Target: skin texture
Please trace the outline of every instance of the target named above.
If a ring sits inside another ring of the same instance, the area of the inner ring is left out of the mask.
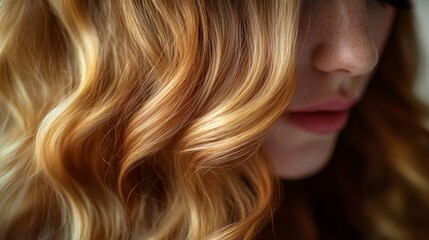
[[[298,38],[297,80],[294,98],[287,111],[293,112],[332,99],[348,100],[353,99],[357,101],[361,98],[378,62],[379,57],[383,50],[394,20],[395,12],[393,8],[380,5],[376,0],[304,0]],[[315,133],[292,124],[288,121],[285,112],[285,117],[279,119],[267,132],[263,149],[280,177],[286,179],[300,179],[311,175],[321,170],[328,162],[333,152],[340,131],[325,133]]]

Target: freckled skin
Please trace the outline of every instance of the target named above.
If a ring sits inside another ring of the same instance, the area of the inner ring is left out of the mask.
[[[372,75],[389,34],[395,15],[395,10],[389,7],[385,8],[372,0],[313,0],[311,1],[303,1],[303,11],[299,28],[297,70],[297,84],[294,97],[288,111],[292,111],[334,98],[349,99],[360,99]],[[282,118],[277,121],[267,132],[263,149],[272,163],[279,176],[285,179],[299,179],[313,174],[323,168],[327,163],[332,154],[339,132],[324,134],[318,134],[296,127]]]

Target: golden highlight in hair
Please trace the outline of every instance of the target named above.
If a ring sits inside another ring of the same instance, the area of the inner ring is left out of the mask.
[[[251,239],[271,218],[279,197],[278,180],[260,149],[264,132],[284,112],[291,100],[295,81],[296,43],[300,10],[300,0],[233,0],[227,1],[179,0],[74,0],[1,0],[0,8],[0,239],[63,239],[78,240],[111,239]],[[350,124],[341,135],[331,164],[315,179],[319,188],[339,201],[328,201],[327,209],[344,209],[342,217],[364,236],[373,239],[424,239],[428,237],[429,195],[428,161],[429,135],[426,125],[429,111],[416,97],[413,90],[415,52],[410,12],[399,11],[396,22],[384,55],[363,99],[353,111]],[[297,200],[293,213],[281,222],[291,233],[302,231],[295,236],[323,236],[322,225],[309,207],[309,196],[298,194],[291,199],[284,199],[286,204]],[[300,189],[299,193],[315,189]],[[285,188],[293,194],[294,188]]]
[[[263,133],[284,111],[291,99],[295,74],[295,46],[299,16],[299,1],[252,0],[214,1],[184,0],[179,1],[159,0],[121,1],[5,0],[0,3],[0,136],[0,239],[251,239],[271,215],[276,199],[276,177],[259,151]]]

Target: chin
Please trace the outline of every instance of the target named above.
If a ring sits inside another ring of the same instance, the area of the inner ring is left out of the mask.
[[[330,155],[323,158],[321,156],[315,157],[312,159],[304,159],[307,161],[302,161],[298,163],[292,163],[282,166],[275,168],[276,173],[281,179],[288,180],[301,180],[316,174],[322,170],[328,164],[330,159]]]
[[[288,145],[290,144],[278,144],[278,142],[274,145],[267,142],[264,149],[266,155],[272,164],[274,169],[279,177],[286,180],[297,180],[309,177],[319,172],[329,163],[335,148],[338,134],[330,134],[328,135],[317,135],[302,137],[298,143],[299,144]]]

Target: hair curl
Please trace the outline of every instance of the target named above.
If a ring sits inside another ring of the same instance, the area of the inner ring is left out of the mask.
[[[259,152],[263,133],[284,111],[291,99],[295,73],[295,49],[299,12],[299,1],[251,0],[247,1],[153,0],[90,1],[82,0],[3,0],[0,4],[0,136],[0,239],[242,239],[250,239],[271,214],[276,197],[276,178]]]

